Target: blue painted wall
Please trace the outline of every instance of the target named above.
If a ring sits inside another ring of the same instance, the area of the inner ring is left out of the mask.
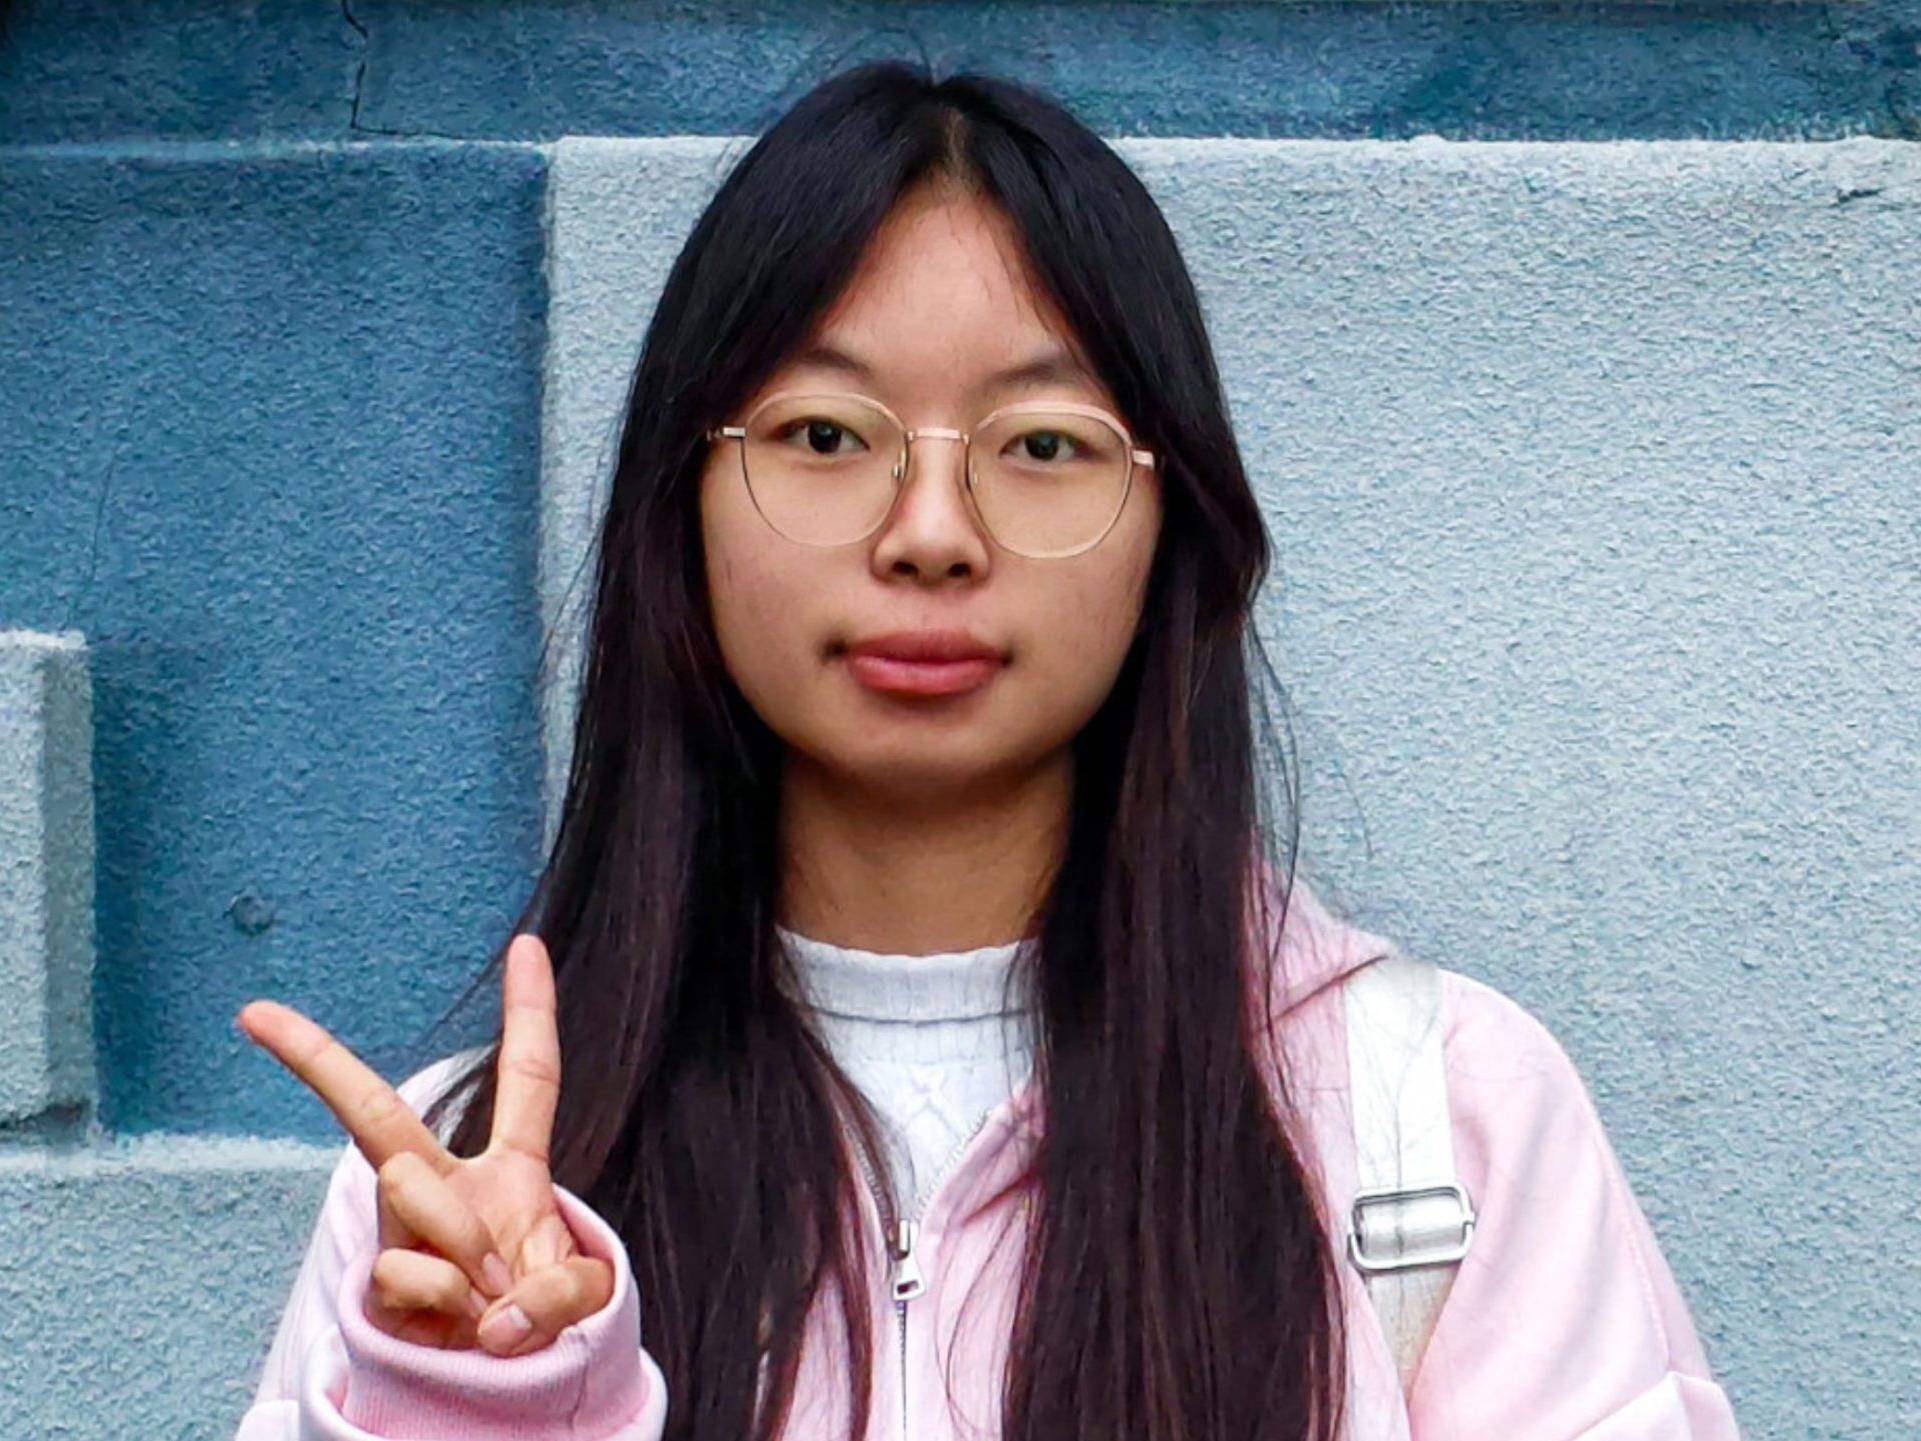
[[[787,0],[783,3],[471,4],[456,0],[357,0],[228,5],[181,0],[48,0],[17,5],[0,58],[0,141],[381,136],[530,140],[573,134],[754,134],[818,77],[857,57],[922,53],[945,70],[977,65],[1047,86],[1104,134],[1401,137],[1432,131],[1457,138],[1766,138],[1921,135],[1921,9],[1911,0],[1569,3],[1565,0],[1503,0],[1499,3],[984,3],[980,0]]]
[[[543,512],[584,494],[609,389],[712,166],[706,152],[547,147],[562,136],[750,135],[818,77],[864,55],[909,53],[1040,82],[1110,137],[1921,140],[1921,3],[792,4],[94,3],[0,8],[0,626],[84,632],[96,723],[98,1117],[0,1136],[1,1320],[0,1417],[25,1436],[229,1435],[257,1370],[340,1134],[331,1117],[228,1026],[243,999],[272,994],[310,1011],[394,1077],[478,1033],[425,1035],[524,899],[539,852]],[[1576,1055],[1752,1435],[1907,1441],[1921,1426],[1913,1289],[1874,1280],[1921,1244],[1911,1089],[1874,1101],[1913,1050],[1916,857],[1914,599],[1921,435],[1915,432],[1917,171],[1911,146],[1585,151],[1578,162],[1449,150],[1270,155],[1228,145],[1143,155],[1199,267],[1237,417],[1280,543],[1278,661],[1302,708],[1309,820],[1366,920],[1523,997]],[[167,1297],[169,1366],[153,1366],[152,1296]],[[656,182],[636,202],[590,184],[603,173]]]
[[[0,617],[17,628],[82,630],[92,652],[98,845],[96,1014],[104,1123],[115,1132],[161,1129],[338,1134],[330,1115],[268,1079],[261,1054],[235,1033],[230,1017],[251,995],[274,995],[337,1027],[351,1045],[392,1063],[478,967],[525,894],[538,848],[535,561],[543,308],[542,157],[515,146],[230,147],[196,144],[0,150]]]

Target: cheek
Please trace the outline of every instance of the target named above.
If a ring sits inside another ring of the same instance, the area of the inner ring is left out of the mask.
[[[1133,641],[1140,617],[1151,554],[1131,550],[1124,565],[1062,572],[1051,577],[1032,614],[1044,618],[1028,631],[1033,678],[1048,692],[1046,730],[1064,740],[1088,720],[1106,698]]]
[[[1048,643],[1058,665],[1096,680],[1109,681],[1123,660],[1137,626],[1140,603],[1138,587],[1126,578],[1107,576],[1064,584],[1048,606]]]
[[[1115,543],[1104,564],[1062,577],[1073,585],[1071,593],[1061,598],[1061,614],[1073,617],[1079,639],[1109,675],[1118,670],[1132,642],[1142,610],[1159,533],[1159,508],[1153,490],[1139,491],[1110,539]]]
[[[729,673],[750,702],[765,713],[765,697],[782,693],[784,675],[793,671],[799,655],[793,631],[805,612],[802,589],[789,579],[768,545],[771,535],[752,512],[741,513],[727,485],[709,480],[702,490],[702,532],[708,592],[716,636]]]

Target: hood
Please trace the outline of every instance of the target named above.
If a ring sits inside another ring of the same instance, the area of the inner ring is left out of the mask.
[[[1277,988],[1273,1007],[1276,1015],[1284,1015],[1351,972],[1394,952],[1392,941],[1334,913],[1314,887],[1296,871],[1290,883],[1264,862],[1257,884],[1250,887],[1250,904],[1256,908],[1253,923],[1267,940],[1271,984]],[[1280,907],[1285,896],[1284,924]]]

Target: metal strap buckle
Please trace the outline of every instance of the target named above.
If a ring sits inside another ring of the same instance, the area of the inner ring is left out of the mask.
[[[1383,1272],[1458,1261],[1467,1253],[1476,1218],[1465,1188],[1456,1182],[1400,1190],[1391,1188],[1362,1189],[1354,1197],[1347,1251],[1355,1265],[1366,1272]],[[1363,1211],[1366,1207],[1405,1202],[1436,1196],[1453,1197],[1459,1209],[1460,1240],[1422,1249],[1413,1245],[1402,1247],[1399,1255],[1389,1259],[1366,1255],[1361,1245]]]

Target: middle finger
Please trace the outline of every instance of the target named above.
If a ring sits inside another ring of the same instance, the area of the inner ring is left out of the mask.
[[[549,1150],[558,1097],[561,1062],[557,1025],[555,984],[550,959],[538,935],[523,932],[512,939],[503,969],[503,1019],[490,1147],[521,1152],[546,1166],[550,1161]]]

